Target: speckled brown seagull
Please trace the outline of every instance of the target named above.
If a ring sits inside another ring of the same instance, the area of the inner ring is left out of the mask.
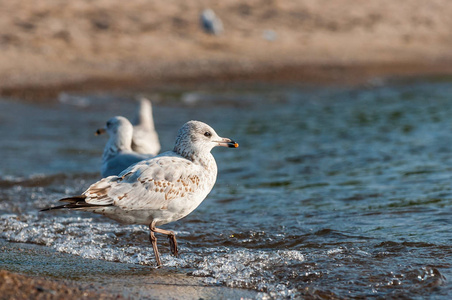
[[[215,131],[207,124],[197,121],[189,121],[182,126],[178,133],[174,149],[147,160],[142,161],[126,169],[119,175],[105,178],[93,184],[80,196],[65,198],[60,200],[69,204],[48,208],[42,211],[65,208],[74,209],[98,213],[125,224],[139,224],[148,225],[150,230],[150,238],[158,266],[161,266],[155,233],[161,233],[168,236],[172,254],[177,256],[178,252],[176,238],[174,232],[157,228],[158,226],[178,220],[188,215],[205,199],[215,184],[217,173],[217,166],[211,151],[215,146],[222,146],[235,148],[239,145],[230,139],[219,137]]]

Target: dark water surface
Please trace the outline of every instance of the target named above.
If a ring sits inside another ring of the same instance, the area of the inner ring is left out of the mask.
[[[152,271],[182,273],[201,279],[208,284],[256,290],[256,298],[287,298],[310,297],[448,299],[452,298],[452,238],[451,234],[452,218],[452,83],[416,83],[365,88],[274,88],[221,90],[154,95],[162,101],[154,101],[155,122],[164,150],[171,150],[177,129],[188,120],[197,119],[212,125],[221,136],[232,138],[241,144],[238,149],[213,149],[219,169],[217,183],[210,195],[197,210],[183,220],[163,226],[177,232],[181,250],[180,259],[170,256],[166,238],[158,239],[165,269]],[[80,257],[122,263],[117,266],[155,265],[146,226],[122,226],[101,216],[77,212],[58,212],[38,213],[39,209],[55,204],[59,198],[80,193],[99,177],[100,159],[106,137],[94,137],[94,131],[113,115],[133,116],[135,105],[133,101],[112,96],[65,99],[64,103],[38,104],[0,100],[0,233],[3,249],[18,243],[44,245],[47,249]],[[20,263],[3,263],[2,267],[28,273]],[[124,266],[124,272],[129,274],[133,268]],[[3,256],[6,262],[10,252],[4,251]]]

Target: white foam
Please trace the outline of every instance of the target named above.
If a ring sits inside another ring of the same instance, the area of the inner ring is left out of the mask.
[[[146,226],[125,226],[114,223],[102,223],[93,218],[73,217],[48,217],[40,219],[38,215],[34,214],[17,215],[13,214],[0,215],[0,221],[3,225],[0,236],[8,241],[39,244],[48,246],[59,252],[67,253],[90,259],[100,259],[108,261],[155,266],[155,258],[147,238],[148,232]],[[228,247],[191,249],[181,247],[181,256],[177,258],[166,252],[161,255],[162,261],[166,267],[172,267],[192,269],[194,276],[205,277],[205,284],[222,284],[230,287],[251,288],[266,292],[261,295],[264,300],[269,294],[272,298],[276,295],[287,297],[293,292],[286,285],[279,283],[273,274],[273,269],[275,268],[305,261],[305,255],[299,250],[286,250],[270,251],[243,249],[232,249]],[[183,235],[189,235],[189,232],[179,231]]]

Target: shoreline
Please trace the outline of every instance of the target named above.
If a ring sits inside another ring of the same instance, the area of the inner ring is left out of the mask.
[[[269,65],[262,64],[244,68],[240,66],[230,66],[226,69],[220,69],[226,62],[217,62],[204,69],[188,68],[183,72],[176,74],[172,72],[160,72],[144,74],[102,75],[73,80],[68,76],[63,76],[62,79],[47,83],[23,84],[0,88],[0,96],[4,97],[35,101],[55,99],[62,92],[85,94],[92,93],[128,93],[132,92],[139,93],[176,86],[190,88],[202,88],[210,86],[236,84],[243,86],[264,84],[331,86],[360,86],[380,84],[386,82],[411,80],[419,78],[452,76],[452,63],[438,63],[406,62],[359,64],[293,64]]]
[[[216,299],[220,298],[233,299],[238,299],[242,297],[249,299],[257,297],[258,291],[216,285],[205,283],[202,277],[189,276],[188,270],[180,271],[172,267],[157,268],[149,265],[138,265],[94,259],[84,258],[75,255],[59,252],[41,245],[8,242],[0,239],[0,258],[5,254],[5,259],[0,261],[0,299],[141,299],[176,299],[183,295],[188,299]],[[10,257],[14,254],[21,257],[17,262],[12,259],[8,259],[8,252]]]

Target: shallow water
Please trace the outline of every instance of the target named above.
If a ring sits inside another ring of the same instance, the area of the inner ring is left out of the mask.
[[[241,144],[238,149],[213,149],[220,172],[212,192],[199,208],[185,219],[163,227],[177,231],[181,254],[179,258],[171,257],[166,237],[158,239],[165,269],[152,272],[184,273],[203,280],[206,284],[236,287],[257,291],[256,298],[326,297],[330,298],[395,297],[450,299],[452,295],[452,238],[450,232],[452,221],[452,150],[452,87],[450,83],[416,82],[364,88],[304,88],[276,87],[229,90],[225,89],[156,94],[154,104],[156,126],[164,149],[171,149],[177,129],[187,120],[198,119],[210,124],[220,135],[232,138]],[[33,104],[0,100],[0,154],[2,158],[0,173],[0,235],[6,246],[21,243],[43,245],[47,249],[84,258],[124,263],[118,266],[154,266],[155,262],[145,226],[122,226],[101,216],[78,212],[56,212],[38,213],[39,209],[55,204],[59,198],[79,193],[99,178],[100,158],[106,138],[93,136],[95,129],[102,126],[109,117],[120,114],[131,118],[135,108],[134,102],[109,95],[97,95],[84,98],[65,98],[64,103]],[[14,271],[30,272],[16,263]]]

